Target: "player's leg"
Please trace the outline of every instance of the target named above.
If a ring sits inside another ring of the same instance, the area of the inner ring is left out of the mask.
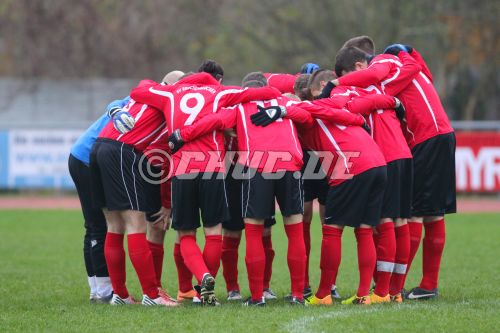
[[[264,278],[266,263],[266,255],[263,242],[264,224],[266,218],[270,218],[274,216],[274,197],[273,180],[264,178],[262,174],[253,170],[246,170],[248,177],[242,181],[241,195],[242,201],[242,214],[245,224],[245,235],[246,245],[245,260],[251,297],[243,303],[244,305],[251,306],[261,306],[265,305],[264,290]]]
[[[270,300],[277,299],[276,295],[270,287],[270,283],[272,275],[272,270],[275,253],[272,242],[272,226],[277,223],[274,218],[265,219],[264,226],[263,239],[263,243],[266,260],[264,273],[263,288],[263,292],[265,300]]]
[[[426,299],[438,297],[438,277],[445,240],[445,229],[444,214],[456,213],[455,156],[456,142],[454,132],[437,136],[424,142],[413,149],[412,152],[426,157],[428,163],[434,167],[427,167],[426,181],[424,187],[420,189],[421,198],[414,198],[414,215],[423,216],[425,235],[423,245],[423,277],[419,287],[415,288],[407,294],[407,299]],[[415,187],[417,180],[417,164],[414,164],[415,170]],[[419,158],[420,164],[424,163]]]
[[[283,217],[285,230],[288,239],[287,260],[290,273],[291,283],[291,293],[292,295],[291,304],[304,304],[304,287],[306,264],[306,251],[304,239],[303,226],[303,196],[302,181],[300,178],[300,172],[294,172],[286,171],[282,178],[275,180],[275,187],[274,192]]]
[[[177,301],[181,302],[187,300],[197,300],[197,295],[196,291],[192,288],[192,281],[193,275],[189,269],[184,262],[181,252],[180,245],[180,238],[178,232],[174,244],[173,255],[175,264],[177,269],[178,282],[178,286]]]
[[[309,269],[309,260],[311,248],[311,238],[310,231],[313,214],[313,200],[309,200],[304,202],[303,231],[304,235],[304,239],[306,254],[306,262],[305,279],[304,283],[306,292],[306,288],[310,292]],[[310,296],[310,293],[306,294],[304,291],[304,297],[307,298]],[[303,193],[306,193],[305,189]]]
[[[166,230],[165,221],[161,221],[157,223],[147,223],[147,237],[148,245],[152,255],[156,276],[157,284],[161,289],[162,285],[161,279],[163,267],[164,251],[164,241]],[[169,208],[166,214],[170,215],[170,210]]]

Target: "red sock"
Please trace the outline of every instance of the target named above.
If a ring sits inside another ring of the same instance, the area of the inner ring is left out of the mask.
[[[238,250],[240,242],[240,238],[237,238],[224,236],[222,244],[222,252],[221,257],[223,269],[223,276],[225,280],[226,284],[227,291],[240,290],[238,282]]]
[[[390,294],[393,295],[400,293],[403,287],[404,279],[406,273],[408,260],[410,251],[410,235],[408,223],[403,225],[395,228],[396,244],[396,249],[395,266],[391,277],[390,286]]]
[[[148,245],[152,255],[155,270],[157,282],[157,285],[161,287],[162,286],[161,281],[163,263],[164,255],[164,249],[163,244],[158,244],[148,241]]]
[[[365,296],[369,295],[370,285],[374,269],[376,262],[376,251],[375,246],[373,240],[373,232],[371,228],[356,228],[355,232],[357,243],[358,265],[360,277],[358,290],[357,295],[358,297]]]
[[[193,274],[191,272],[187,267],[184,262],[184,260],[181,254],[180,245],[179,243],[175,243],[173,252],[174,260],[176,265],[178,278],[178,287],[181,292],[187,292],[193,289],[192,286],[192,278]]]
[[[310,287],[309,274],[309,261],[311,246],[311,240],[310,231],[311,223],[305,223],[304,221],[303,225],[303,229],[304,239],[306,254],[306,262],[305,275],[305,279],[304,283],[305,287]]]
[[[275,256],[275,252],[272,245],[272,239],[270,235],[268,236],[263,237],[263,243],[266,260],[264,273],[263,288],[267,290],[270,286],[270,282],[272,274],[272,269],[273,261]]]
[[[262,238],[264,227],[264,225],[251,224],[245,223],[246,254],[245,259],[248,274],[249,286],[252,300],[257,301],[261,301],[263,296],[263,285],[265,265],[266,261]]]
[[[194,275],[198,282],[202,281],[204,274],[209,273],[209,270],[206,265],[204,261],[203,256],[196,242],[196,239],[194,235],[185,235],[180,238],[180,244],[181,254],[183,259],[186,266]]]
[[[379,239],[380,238],[378,233],[374,232],[373,235],[374,243],[377,250]],[[377,281],[377,268],[376,265],[373,274],[373,280],[376,285]]]
[[[422,234],[422,223],[415,222],[409,221],[408,223],[409,227],[410,237],[410,251],[408,261],[407,268],[405,276],[403,280],[403,288],[412,263],[420,245]]]
[[[303,233],[303,222],[293,224],[285,224],[285,229],[288,239],[287,263],[290,271],[291,285],[291,292],[293,297],[303,298],[304,283],[305,275],[306,254]]]
[[[129,295],[126,286],[125,252],[124,250],[123,243],[124,235],[115,233],[107,232],[105,241],[104,250],[105,258],[108,269],[109,276],[111,281],[114,293],[123,298],[127,298]]]
[[[374,293],[379,296],[384,297],[389,294],[389,289],[391,277],[393,272],[396,253],[396,240],[394,226],[394,222],[388,222],[377,225],[378,239],[378,245],[376,248],[377,262],[376,260],[377,279]]]
[[[321,275],[319,287],[315,297],[323,298],[330,294],[332,285],[336,277],[341,260],[341,245],[343,229],[334,228],[329,226],[323,225],[322,229],[323,235],[321,249],[321,257],[320,261]]]
[[[156,282],[156,275],[152,255],[148,245],[145,233],[136,233],[134,234],[128,234],[127,241],[128,239],[128,247],[129,257],[139,278],[143,293],[151,298],[158,298],[158,286]]]
[[[213,277],[216,277],[220,266],[222,249],[222,235],[209,235],[205,237],[205,244],[203,252],[203,258],[208,269],[210,273]]]
[[[431,290],[438,287],[438,276],[440,268],[440,264],[445,243],[445,223],[444,218],[434,222],[424,223],[425,235],[423,242],[423,277],[419,286],[424,289]]]

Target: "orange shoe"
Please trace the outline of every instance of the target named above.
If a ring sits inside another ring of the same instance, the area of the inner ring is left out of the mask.
[[[314,295],[307,299],[306,300],[305,304],[309,306],[313,306],[320,305],[329,306],[333,305],[333,303],[331,295],[327,295],[326,297],[320,299]]]
[[[372,292],[369,296],[372,304],[389,303],[391,300],[390,295],[388,294],[385,296],[378,296],[377,294],[373,293]]]
[[[179,290],[177,296],[177,301],[179,302],[188,301],[192,301],[193,299],[193,298],[197,297],[197,292],[193,289],[187,292],[183,292]]]
[[[390,298],[391,302],[398,303],[403,303],[403,298],[401,293],[399,293],[395,295],[391,295]]]

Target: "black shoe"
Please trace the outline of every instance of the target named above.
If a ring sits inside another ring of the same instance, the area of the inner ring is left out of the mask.
[[[405,298],[409,300],[426,300],[433,299],[438,297],[438,289],[426,290],[419,287],[415,287],[409,292],[405,294]]]
[[[310,286],[304,288],[303,295],[304,299],[306,299],[312,296],[312,290]]]
[[[257,307],[265,306],[266,304],[265,299],[263,298],[259,301],[253,301],[250,296],[247,300],[242,303],[243,306],[259,306]]]
[[[290,301],[290,304],[293,305],[305,306],[305,303],[304,298],[301,298],[293,296]]]
[[[214,290],[215,286],[215,281],[214,277],[209,274],[205,274],[205,275],[202,280],[200,288],[200,292],[201,300],[202,305],[206,305],[213,306],[220,305],[217,300]]]

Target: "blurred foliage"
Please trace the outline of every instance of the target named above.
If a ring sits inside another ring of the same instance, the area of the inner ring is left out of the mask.
[[[420,50],[434,74],[436,85],[450,116],[455,119],[499,119],[499,33],[500,1],[434,0],[407,1],[389,0],[372,1],[368,0],[279,0],[257,1],[231,0],[129,0],[1,0],[0,5],[0,75],[22,77],[29,79],[41,77],[120,77],[160,79],[164,73],[173,69],[192,70],[205,58],[212,58],[224,65],[228,82],[237,83],[246,72],[257,70],[276,72],[297,72],[301,64],[308,61],[318,62],[322,67],[332,67],[336,52],[346,39],[357,35],[366,34],[373,37],[380,52],[388,43],[401,42],[411,45]]]

